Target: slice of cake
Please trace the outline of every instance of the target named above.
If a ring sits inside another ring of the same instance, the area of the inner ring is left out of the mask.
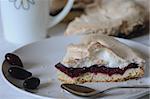
[[[134,35],[138,35],[144,31],[146,27],[146,12],[144,8],[132,0],[114,0],[107,3],[103,4],[99,6],[89,7],[86,10],[86,14],[81,16],[81,17],[76,18],[74,21],[70,22],[65,32],[65,35],[71,35],[88,34],[97,33],[114,36],[125,37],[129,36],[129,35],[133,36]]]
[[[76,83],[93,82],[113,82],[129,80],[130,79],[142,77],[144,74],[144,66],[145,62],[139,55],[126,45],[125,45],[111,37],[102,35],[88,35],[83,37],[81,43],[79,44],[70,44],[67,49],[67,53],[66,54],[61,62],[55,65],[57,69],[58,73],[58,79],[65,83],[73,83],[78,84]]]

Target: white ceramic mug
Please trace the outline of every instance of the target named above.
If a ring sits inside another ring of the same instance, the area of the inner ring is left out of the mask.
[[[27,44],[35,41],[40,40],[46,37],[47,31],[48,28],[52,27],[61,21],[69,12],[72,7],[74,0],[68,0],[68,2],[60,14],[56,15],[58,16],[53,17],[49,15],[50,8],[49,6],[52,0],[1,0],[1,13],[3,26],[4,36],[5,37],[7,41],[17,44]]]

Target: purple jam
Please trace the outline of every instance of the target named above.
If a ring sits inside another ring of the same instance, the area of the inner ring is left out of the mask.
[[[63,64],[59,63],[55,65],[56,68],[62,72],[73,78],[73,77],[77,77],[83,74],[88,72],[97,74],[98,73],[102,73],[106,74],[110,76],[114,74],[119,74],[123,75],[126,70],[129,69],[134,68],[138,68],[138,64],[134,63],[129,64],[127,67],[121,69],[119,68],[112,68],[108,67],[101,65],[103,66],[94,65],[90,67],[76,68],[69,67],[71,68],[69,68],[64,66]]]

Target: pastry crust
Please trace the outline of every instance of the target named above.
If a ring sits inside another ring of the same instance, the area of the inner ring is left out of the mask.
[[[141,66],[135,69],[130,69],[126,70],[124,74],[122,75],[118,74],[114,74],[111,76],[110,76],[106,74],[98,73],[99,74],[90,73],[86,73],[78,77],[76,77],[72,78],[67,75],[64,73],[58,70],[57,69],[58,78],[61,82],[62,80],[62,83],[76,84],[80,84],[88,82],[116,82],[125,81],[131,79],[139,78],[143,76],[144,74],[144,70],[143,66]]]
[[[65,35],[84,34],[98,33],[103,34],[117,36],[119,35],[119,33],[126,35],[126,36],[133,32],[135,29],[135,27],[140,26],[143,28],[145,24],[145,19],[146,15],[145,11],[141,6],[134,2],[130,0],[115,0],[115,1],[108,3],[107,3],[102,6],[95,6],[97,7],[87,9],[86,12],[87,14],[77,18],[69,24],[66,31],[65,30]]]

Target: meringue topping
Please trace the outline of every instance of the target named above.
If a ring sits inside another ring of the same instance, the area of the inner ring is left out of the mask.
[[[80,68],[85,67],[89,67],[96,64],[97,65],[101,66],[104,65],[107,67],[114,68],[116,67],[123,68],[127,66],[131,63],[143,64],[145,61],[135,53],[132,49],[127,46],[116,40],[111,37],[106,36],[102,35],[90,35],[84,37],[80,44],[73,44],[69,45],[67,49],[67,53],[64,58],[62,62],[61,63],[67,67]]]

